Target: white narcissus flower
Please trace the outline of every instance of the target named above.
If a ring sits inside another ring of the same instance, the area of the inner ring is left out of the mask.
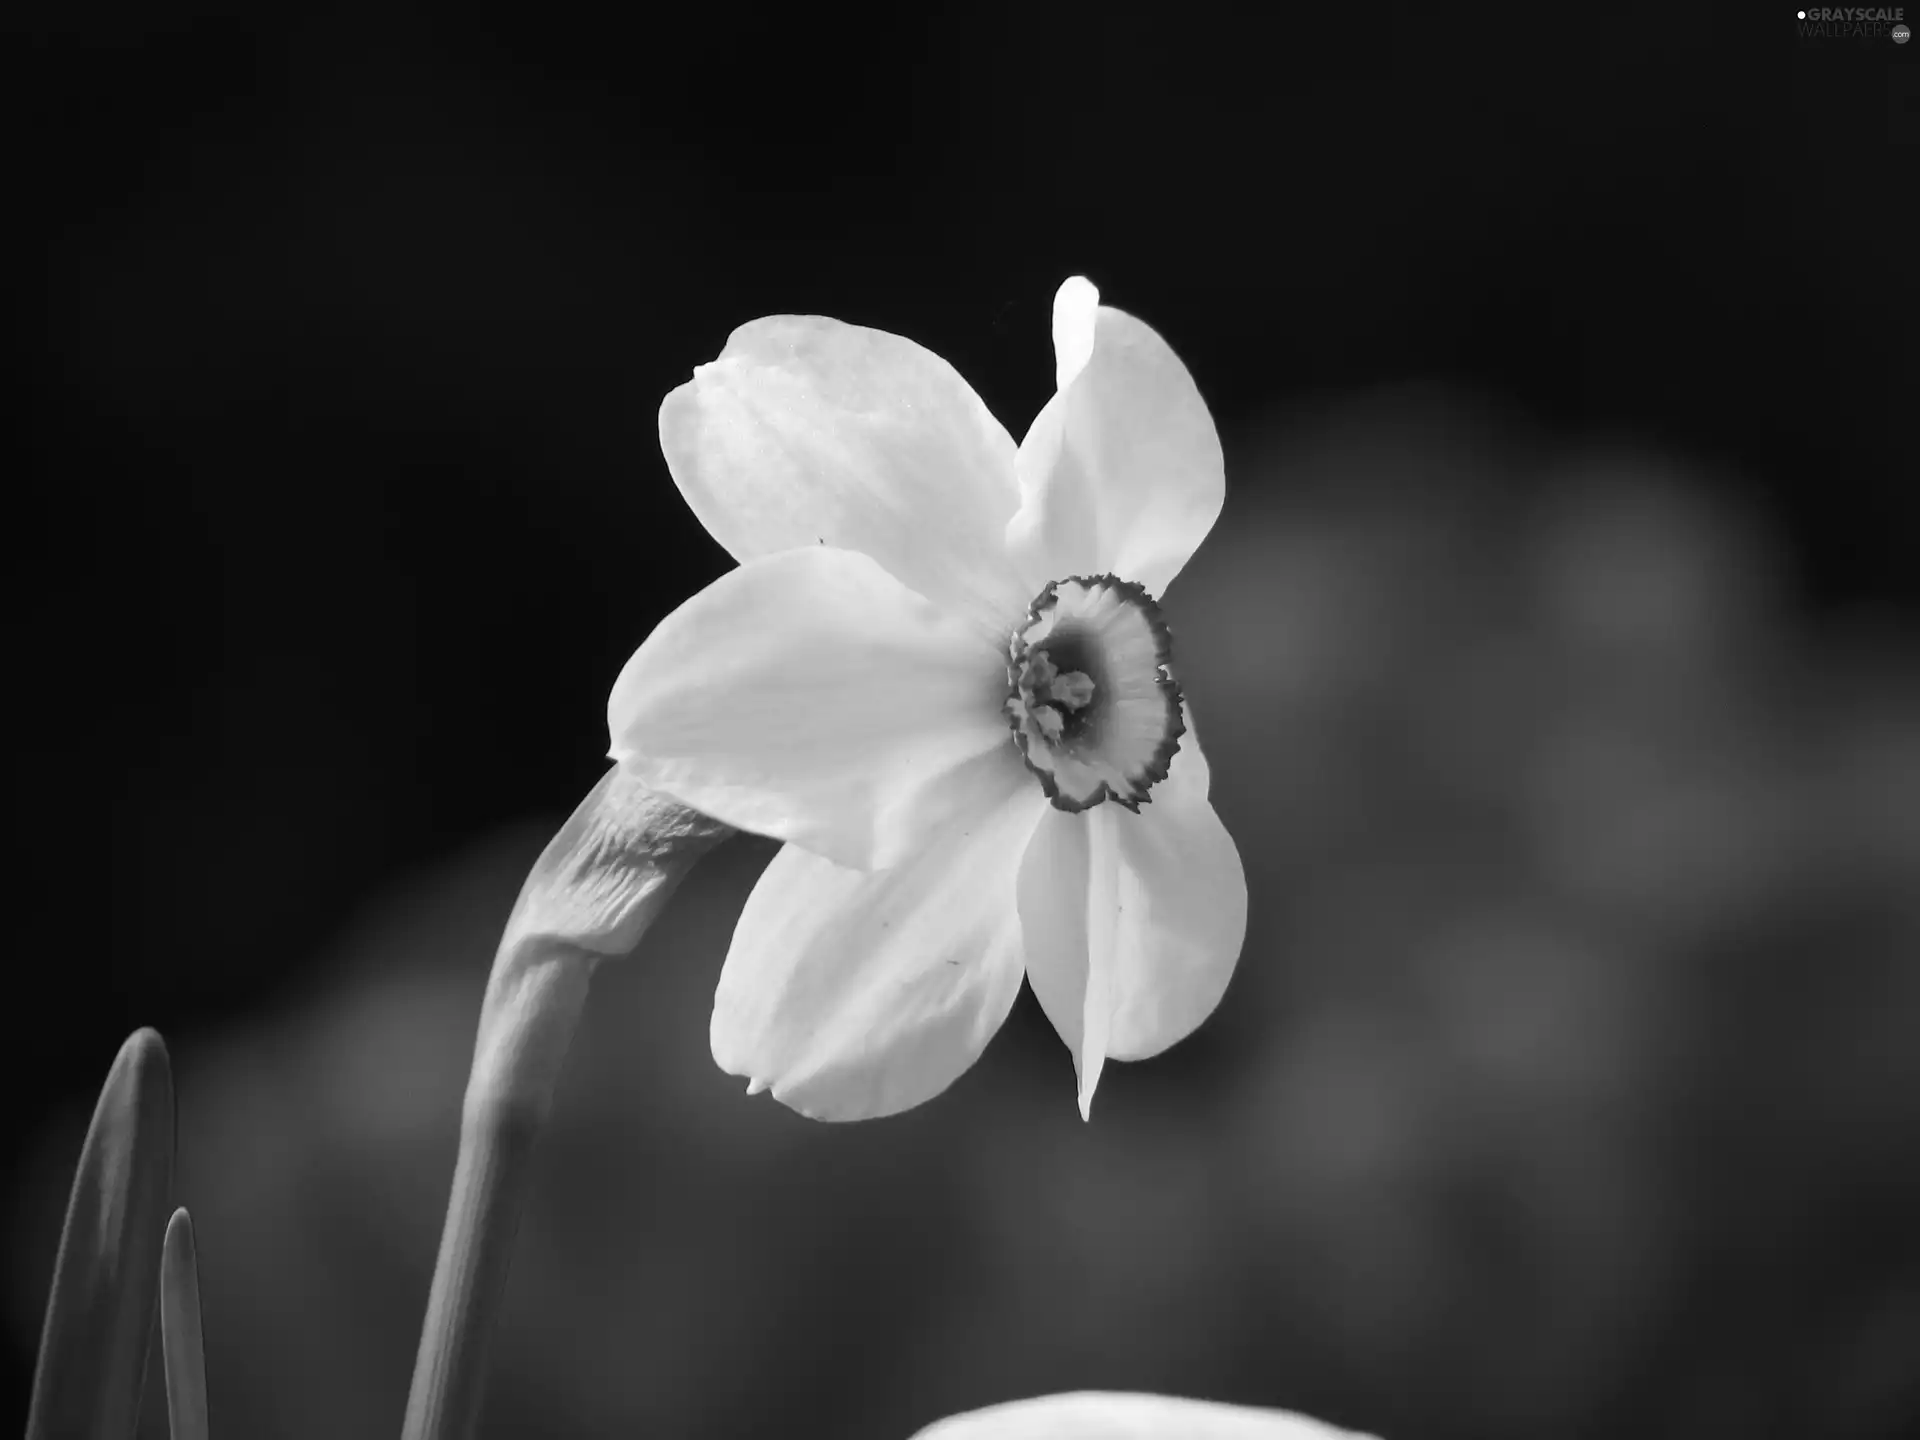
[[[1145,1394],[1081,1392],[1006,1403],[942,1420],[917,1433],[913,1440],[1368,1440],[1362,1436],[1292,1413]]]
[[[816,317],[771,316],[746,325],[661,406],[661,446],[676,484],[707,530],[740,564],[663,620],[624,667],[608,701],[613,758],[646,785],[730,825],[785,840],[743,909],[718,986],[710,1036],[717,1063],[810,1117],[845,1120],[899,1112],[937,1095],[970,1066],[1009,1012],[1024,972],[1075,1061],[1084,1116],[1105,1060],[1147,1058],[1188,1035],[1219,1002],[1245,937],[1246,885],[1237,849],[1209,803],[1209,771],[1168,664],[1170,639],[1155,600],[1207,535],[1224,501],[1223,460],[1214,424],[1186,368],[1158,334],[1074,278],[1054,298],[1057,391],[1017,446],[955,369],[920,345],[890,334]]]

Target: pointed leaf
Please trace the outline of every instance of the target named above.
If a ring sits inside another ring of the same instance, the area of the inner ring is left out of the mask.
[[[157,1032],[143,1027],[122,1045],[100,1094],[75,1175],[46,1314],[26,1433],[29,1440],[130,1440],[136,1429],[171,1195],[174,1152],[174,1098],[166,1048]]]
[[[161,1276],[161,1327],[171,1440],[208,1440],[208,1412],[202,1324],[194,1233],[187,1209],[176,1209],[166,1229]]]

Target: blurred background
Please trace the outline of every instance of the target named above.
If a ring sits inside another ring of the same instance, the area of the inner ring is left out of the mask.
[[[602,769],[606,689],[651,626],[729,563],[676,498],[653,433],[658,400],[755,315],[818,312],[907,334],[955,362],[1017,436],[1051,391],[1048,304],[1061,278],[1083,272],[1177,347],[1215,410],[1229,459],[1226,517],[1166,602],[1254,901],[1245,955],[1218,1015],[1163,1059],[1110,1069],[1083,1125],[1067,1056],[1028,995],[981,1063],[942,1098],[900,1118],[830,1129],[744,1094],[707,1056],[707,1011],[733,919],[772,846],[741,837],[702,863],[634,962],[605,969],[564,1083],[497,1350],[485,1434],[901,1437],[948,1410],[1090,1385],[1296,1407],[1403,1440],[1568,1436],[1896,1437],[1920,1417],[1920,620],[1914,432],[1914,46],[1795,37],[1790,15],[1324,8],[1277,23],[1179,8],[900,7],[887,16],[726,8],[582,23],[546,7],[500,25],[287,9],[268,19],[162,1],[25,10],[7,22],[4,70],[32,457],[13,492],[10,797],[22,849],[5,1026],[17,1081],[0,1121],[4,1413],[22,1414],[67,1184],[97,1086],[130,1029],[159,1026],[178,1066],[180,1187],[200,1235],[215,1427],[249,1438],[397,1434],[447,1187],[474,1018],[494,942],[527,864]]]

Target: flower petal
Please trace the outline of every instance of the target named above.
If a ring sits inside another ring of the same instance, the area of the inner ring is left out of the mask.
[[[1120,920],[1113,952],[1109,997],[1112,1008],[1106,1051],[1115,1060],[1140,1060],[1156,1055],[1193,1032],[1216,1008],[1237,965],[1245,937],[1248,895],[1244,869],[1235,843],[1208,800],[1211,772],[1190,725],[1166,780],[1154,787],[1150,803],[1135,814],[1114,807],[1107,819],[1116,832]]]
[[[1084,277],[1071,277],[1061,285],[1054,299],[1052,315],[1052,337],[1056,355],[1056,390],[1065,390],[1084,368],[1093,353],[1097,321],[1099,294],[1097,287]]]
[[[1102,958],[1110,953],[1115,907],[1112,883],[1116,872],[1109,830],[1093,823],[1103,806],[1081,814],[1047,806],[1029,841],[1018,874],[1018,906],[1029,980],[1042,1007],[1074,1057],[1082,1119],[1090,1118],[1091,1099],[1105,1060],[1111,1007],[1107,999],[1111,970]]]
[[[1083,1117],[1106,1059],[1138,1060],[1158,1053],[1190,1033],[1218,1006],[1244,942],[1247,902],[1244,872],[1236,847],[1207,800],[1211,774],[1190,726],[1167,776],[1137,814],[1107,803],[1079,816],[1051,808],[1034,832],[1019,874],[1019,901],[1030,984],[1058,1033],[1074,1055]]]
[[[730,825],[793,842],[856,869],[891,865],[969,799],[955,772],[969,760],[999,750],[1015,772],[1021,769],[1004,714],[1005,659],[992,644],[905,587],[865,555],[817,546],[754,560],[725,575],[666,617],[628,661],[609,698],[610,754],[643,783]]]
[[[1175,1436],[1182,1440],[1367,1440],[1361,1436],[1297,1414],[1158,1395],[1079,1392],[1011,1402],[944,1419],[920,1431],[913,1440],[1162,1440]]]
[[[662,449],[675,482],[708,532],[740,562],[798,546],[822,544],[867,553],[910,589],[984,623],[1000,625],[1034,592],[1016,579],[1004,553],[1004,527],[1018,506],[1014,441],[952,366],[920,345],[895,335],[818,317],[774,315],[735,329],[722,355],[665,398],[659,420]]]
[[[1018,450],[1021,507],[1007,526],[1007,542],[1030,592],[1061,576],[1111,573],[1160,595],[1205,538],[1225,499],[1223,458],[1213,420],[1184,364],[1162,338],[1140,320],[1107,306],[1095,309],[1090,343],[1085,316],[1095,292],[1084,279],[1063,284],[1055,302],[1054,332],[1060,388],[1037,417]]]
[[[741,916],[720,979],[710,1031],[715,1061],[802,1113],[819,1119],[848,1120],[898,1113],[938,1095],[969,1067],[1004,1020],[1020,988],[1023,956],[1014,899],[1014,869],[1044,800],[1019,767],[988,756],[968,767],[976,804],[895,868],[866,873],[845,869],[790,844],[777,855],[756,885]]]

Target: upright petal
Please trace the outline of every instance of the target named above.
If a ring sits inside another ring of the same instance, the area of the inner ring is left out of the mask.
[[[1246,882],[1238,851],[1207,799],[1211,774],[1190,725],[1168,775],[1137,814],[1107,803],[1078,816],[1050,808],[1028,845],[1019,876],[1019,900],[1030,984],[1075,1061],[1084,1116],[1106,1058],[1129,1060],[1150,1057],[1192,1032],[1216,1008],[1236,964],[1244,938],[1247,908]]]
[[[829,1121],[866,1118],[904,1111],[940,1093],[971,1065],[1004,1020],[1018,992],[1022,973],[1020,930],[1014,906],[1014,870],[1043,800],[1022,771],[982,760],[969,767],[975,804],[899,865],[869,874],[848,870],[790,844],[776,856],[752,892],[735,932],[716,995],[711,1034],[715,1062],[804,1114]]]
[[[1116,309],[1088,305],[1098,295],[1085,280],[1069,280],[1056,296],[1054,330],[1060,389],[1039,414],[1019,447],[1020,508],[1007,527],[1007,542],[1030,590],[1063,576],[1114,573],[1160,595],[1204,539],[1219,514],[1224,498],[1224,464],[1214,422],[1187,368],[1162,338],[1143,322]]]
[[[1056,292],[1052,315],[1052,337],[1056,355],[1056,391],[1065,390],[1084,368],[1092,355],[1097,324],[1099,291],[1086,277],[1070,277]]]
[[[1003,712],[1006,661],[994,645],[908,589],[863,554],[815,546],[754,560],[723,576],[664,619],[626,664],[609,698],[610,755],[647,785],[730,825],[793,842],[850,867],[890,866],[966,804],[965,762],[995,752],[1016,773],[1020,767]]]
[[[1018,505],[1014,442],[952,366],[921,346],[898,336],[818,317],[776,316],[754,321],[735,330],[721,356],[665,398],[659,419],[662,448],[673,478],[702,524],[739,562],[798,546],[822,544],[867,553],[906,586],[983,624],[1003,625],[1033,593],[1016,580],[1004,552],[1004,527]]]
[[[1011,1402],[947,1418],[918,1432],[914,1440],[1333,1440],[1368,1439],[1297,1414],[1160,1395],[1081,1392]]]

